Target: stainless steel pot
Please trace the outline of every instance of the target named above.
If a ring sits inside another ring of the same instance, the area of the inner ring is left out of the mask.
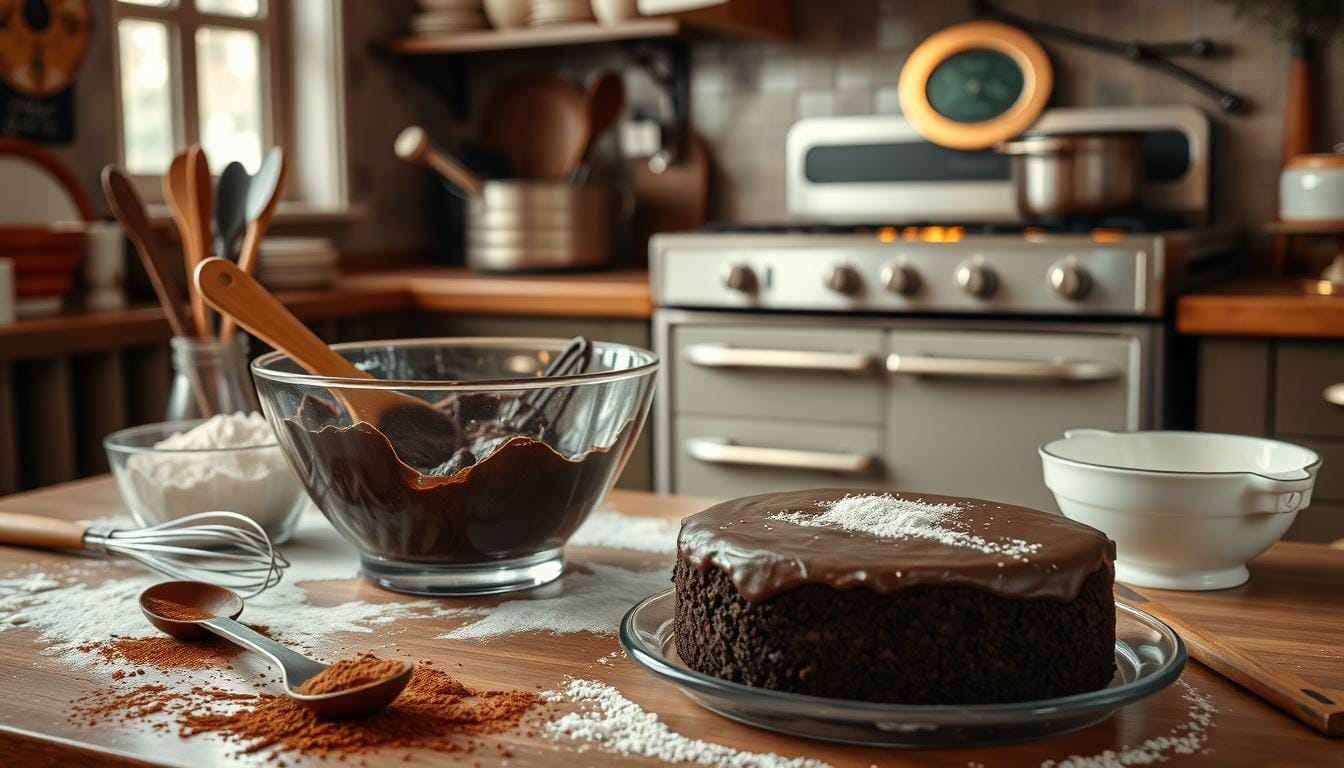
[[[466,243],[467,263],[474,270],[489,272],[557,271],[602,267],[611,260],[611,224],[612,194],[610,188],[600,184],[572,185],[568,183],[531,180],[488,180],[481,183],[480,194],[468,198]]]
[[[1054,216],[1124,212],[1136,207],[1143,168],[1140,133],[1098,133],[1094,134],[1030,135],[997,146],[998,151],[1011,157],[1019,213],[1024,216]]]

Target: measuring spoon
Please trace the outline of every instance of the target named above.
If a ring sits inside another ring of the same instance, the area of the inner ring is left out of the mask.
[[[356,717],[374,713],[388,706],[407,685],[414,667],[407,662],[400,673],[365,685],[342,691],[313,695],[299,693],[297,689],[305,682],[330,666],[311,659],[275,641],[236,621],[244,606],[242,598],[226,588],[198,581],[171,581],[155,585],[142,592],[139,601],[142,612],[154,627],[177,639],[190,640],[213,634],[267,657],[280,668],[288,697],[320,716],[333,719]],[[164,616],[156,606],[161,601],[200,612],[209,618],[187,619]]]

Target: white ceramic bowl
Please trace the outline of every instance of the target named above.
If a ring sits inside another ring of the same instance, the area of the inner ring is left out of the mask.
[[[1250,577],[1244,563],[1270,547],[1290,526],[1299,510],[1307,508],[1321,459],[1315,452],[1287,442],[1238,435],[1171,431],[1119,433],[1079,428],[1039,447],[1045,481],[1065,516],[1100,529],[1117,543],[1116,578],[1139,586],[1191,590],[1224,589],[1242,584]]]

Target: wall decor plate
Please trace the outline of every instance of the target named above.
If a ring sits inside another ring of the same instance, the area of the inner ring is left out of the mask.
[[[936,144],[957,149],[984,149],[1020,134],[1036,121],[1046,106],[1053,84],[1053,72],[1047,53],[1035,39],[1016,27],[993,21],[974,21],[948,27],[927,38],[911,53],[901,72],[898,91],[904,115],[922,136]]]

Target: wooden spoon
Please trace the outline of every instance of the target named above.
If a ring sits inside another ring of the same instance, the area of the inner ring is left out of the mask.
[[[190,214],[188,184],[188,158],[185,152],[175,156],[163,180],[163,191],[178,230],[188,277],[200,259],[196,254],[198,243],[195,236],[194,215]],[[188,291],[190,298],[192,322],[195,336],[202,337],[206,335],[207,326],[205,306],[188,279]]]
[[[182,295],[173,275],[157,245],[144,203],[128,175],[119,166],[109,165],[103,168],[101,179],[102,187],[112,212],[133,244],[174,335],[184,337],[193,335],[187,331],[190,319],[182,302]]]
[[[482,114],[479,139],[482,146],[505,157],[513,175],[523,178],[562,179],[567,178],[581,160],[590,133],[588,105],[582,94],[557,73],[549,71],[532,71],[521,75],[499,87],[491,96]]]
[[[238,262],[239,269],[249,274],[254,273],[261,242],[280,199],[287,173],[287,163],[285,153],[278,146],[268,151],[257,174],[252,177],[248,187],[244,214],[246,225],[243,243]],[[225,316],[221,320],[219,335],[221,339],[231,338],[237,326],[232,318]]]
[[[590,128],[586,144],[582,153],[580,162],[571,174],[571,180],[580,183],[586,180],[591,167],[593,152],[599,140],[616,122],[625,107],[625,92],[624,81],[618,72],[608,70],[600,73],[590,85],[585,94],[589,115]]]
[[[192,145],[187,151],[187,163],[186,167],[188,200],[187,209],[189,220],[194,229],[196,246],[193,260],[187,263],[188,275],[199,262],[212,256],[213,183],[206,154],[199,145]],[[213,329],[213,322],[199,297],[194,295],[193,302],[201,305],[202,336],[210,336]]]
[[[423,128],[413,125],[404,129],[395,140],[394,150],[398,157],[408,162],[421,163],[435,171],[449,183],[468,196],[477,196],[481,193],[482,183],[478,177],[464,166],[436,149],[432,144]]]
[[[251,276],[226,259],[211,258],[201,263],[193,276],[199,291],[210,305],[276,349],[282,351],[313,376],[374,380],[372,375],[356,367],[322,341]],[[390,389],[330,386],[331,393],[342,402],[353,419],[373,425],[387,437],[400,459],[409,466],[424,471],[438,466],[449,460],[466,439],[455,418],[424,401]]]

